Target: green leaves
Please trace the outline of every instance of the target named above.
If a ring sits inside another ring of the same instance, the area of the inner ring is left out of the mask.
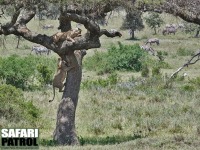
[[[4,85],[0,85],[0,98],[1,102],[0,109],[0,117],[5,117],[6,119],[7,120],[13,122],[18,122],[21,120],[27,121],[31,124],[34,123],[35,119],[38,119],[40,116],[41,111],[34,105],[33,105],[32,101],[25,101],[23,94],[21,90],[14,87],[15,86],[10,85],[2,84]]]
[[[156,28],[159,28],[164,22],[161,17],[160,17],[158,13],[153,12],[148,15],[148,16],[144,18],[147,24],[150,28],[154,29],[156,35]]]
[[[0,59],[0,78],[4,80],[6,84],[9,84],[21,89],[24,90],[30,89],[35,86],[39,86],[50,83],[52,78],[53,78],[53,70],[55,70],[56,64],[56,60],[53,59],[40,57],[32,56],[21,57],[17,55],[12,55],[8,57]],[[39,82],[40,84],[38,84],[38,80]]]
[[[139,45],[138,44],[130,45],[123,45],[123,44],[119,42],[118,45],[118,47],[114,45],[110,46],[110,48],[108,48],[108,52],[106,53],[95,52],[95,54],[91,57],[87,58],[84,64],[85,67],[90,70],[94,70],[98,72],[105,73],[111,72],[115,70],[127,70],[140,71],[142,67],[142,59],[145,58],[146,54],[145,51],[143,51],[141,50]]]

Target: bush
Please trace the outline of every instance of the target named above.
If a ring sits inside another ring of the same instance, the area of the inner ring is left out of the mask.
[[[48,58],[44,58],[40,57],[32,56],[21,57],[17,55],[12,55],[8,57],[0,59],[0,77],[5,80],[5,84],[10,84],[14,86],[23,90],[30,89],[36,85],[38,80],[41,84],[47,84],[51,82],[51,79],[53,75],[52,73],[54,69],[54,65],[52,64],[56,64],[56,60]]]
[[[119,42],[117,47],[113,45],[108,49],[108,53],[105,53],[95,52],[94,56],[87,58],[85,62],[84,63],[85,67],[90,70],[94,70],[103,73],[113,72],[115,70],[129,70],[140,71],[142,68],[142,62],[146,55],[147,55],[144,50],[143,52],[140,48],[139,44],[129,45],[123,45],[123,44]]]
[[[84,62],[83,66],[87,68],[89,70],[97,71],[98,74],[109,73],[113,72],[113,67],[112,69],[109,63],[107,58],[108,54],[104,52],[101,52],[95,51],[94,55],[90,57],[87,58]]]
[[[7,121],[12,122],[18,122],[21,120],[25,121],[31,125],[31,124],[35,122],[35,118],[36,119],[40,118],[40,114],[41,112],[37,107],[33,105],[32,101],[25,101],[21,90],[20,89],[16,89],[14,86],[4,84],[6,85],[0,85],[0,98],[1,102],[0,109],[0,118],[4,117]]]
[[[154,76],[158,76],[161,75],[160,71],[160,67],[158,66],[156,66],[152,68],[152,74],[153,78]]]
[[[196,88],[192,85],[187,85],[189,84],[183,86],[180,88],[184,91],[193,92],[195,89]]]
[[[93,87],[106,87],[110,85],[113,85],[118,84],[116,83],[120,81],[120,77],[115,73],[113,73],[111,74],[106,78],[108,79],[104,79],[100,78],[96,80],[87,80],[82,82],[81,85],[82,88],[86,88],[89,89]]]
[[[196,77],[196,78],[190,80],[189,83],[190,83],[199,88],[200,86],[200,77]]]
[[[177,55],[180,56],[190,56],[194,55],[194,51],[183,48],[179,48],[177,52]]]
[[[27,61],[27,60],[16,55],[13,55],[7,58],[3,58],[1,62],[0,72],[0,76],[6,80],[6,84],[10,84],[13,85],[18,88],[25,89],[26,89],[28,85],[27,85],[30,78],[34,73],[34,65],[33,65],[31,60]]]
[[[37,70],[39,74],[38,77],[39,82],[43,85],[46,85],[51,83],[52,81],[52,70],[50,70],[48,66],[41,64],[40,63],[37,67]]]
[[[148,77],[149,75],[149,70],[147,65],[145,65],[142,67],[141,76],[144,77]]]

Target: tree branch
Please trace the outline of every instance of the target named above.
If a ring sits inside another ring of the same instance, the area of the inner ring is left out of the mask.
[[[158,3],[157,4],[144,1],[139,1],[136,7],[138,7],[136,8],[145,12],[148,11],[152,11],[160,13],[165,12],[171,14],[175,16],[177,16],[188,22],[195,23],[200,25],[200,9],[199,4],[200,6],[200,0],[165,0],[165,1]]]
[[[65,13],[65,15],[66,19],[79,23],[83,24],[85,28],[89,31],[90,31],[90,33],[94,34],[98,34],[100,33],[100,29],[98,25],[92,20],[91,20],[87,17],[78,15],[73,13]]]
[[[200,12],[199,12],[200,10],[196,10],[198,9],[195,7],[199,7],[200,2],[199,0],[195,0],[195,5],[194,3],[193,5],[191,0],[187,0],[182,2],[178,2],[177,0],[175,1],[169,0],[165,3],[164,3],[163,7],[165,11],[166,12],[172,14],[176,16],[178,16],[184,20],[188,22],[190,22],[195,23],[200,25]]]
[[[87,50],[93,48],[99,48],[101,45],[99,39],[103,34],[109,37],[121,36],[121,33],[108,31],[105,29],[100,30],[100,27],[92,20],[85,16],[83,16],[73,13],[68,13],[67,11],[62,13],[62,19],[65,19],[69,21],[72,21],[83,24],[88,31],[86,34],[75,38],[75,43],[70,42],[66,40],[63,42],[56,45],[53,40],[52,36],[48,36],[44,34],[40,34],[32,32],[31,30],[27,28],[26,24],[33,18],[36,13],[36,9],[37,8],[33,7],[27,9],[23,9],[23,14],[19,15],[22,10],[22,6],[20,5],[18,9],[14,15],[13,16],[10,22],[5,25],[2,25],[2,27],[0,30],[0,34],[9,35],[9,34],[13,34],[19,36],[21,36],[27,40],[31,42],[39,44],[44,46],[52,50],[58,54],[59,55],[66,55],[69,51],[73,51],[79,49],[85,49]]]
[[[188,67],[189,65],[195,64],[195,63],[200,60],[200,52],[198,52],[197,54],[194,55],[194,56],[192,56],[192,58],[186,63],[183,66],[177,69],[177,71],[175,71],[170,77],[170,79],[174,77],[176,75],[178,74],[178,72],[180,72],[184,67]],[[193,59],[197,59],[193,61]],[[193,62],[192,61],[193,61]]]

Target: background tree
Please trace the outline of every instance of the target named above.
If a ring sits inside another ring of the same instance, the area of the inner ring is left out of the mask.
[[[200,25],[199,25],[192,23],[184,22],[184,28],[185,32],[190,34],[194,34],[195,31],[195,33],[194,37],[197,37],[195,38],[199,37],[200,27]]]
[[[160,17],[158,13],[154,12],[151,12],[148,16],[144,18],[147,24],[150,28],[154,30],[154,34],[157,34],[157,28],[159,28],[164,22],[161,17]]]
[[[133,39],[135,38],[135,31],[138,30],[140,31],[141,30],[144,28],[143,21],[141,15],[142,17],[142,12],[137,10],[129,10],[126,15],[126,17],[123,23],[121,28],[124,29],[129,29],[130,35],[132,40]]]

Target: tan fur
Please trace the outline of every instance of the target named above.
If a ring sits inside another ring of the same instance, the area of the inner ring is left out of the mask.
[[[54,44],[55,43],[67,40],[73,42],[74,43],[75,42],[74,38],[80,36],[81,36],[81,31],[83,31],[79,28],[75,29],[73,29],[66,32],[59,32],[55,34],[51,37],[53,37]]]
[[[63,92],[64,83],[63,85],[63,83],[67,75],[67,71],[68,71],[74,67],[68,67],[65,61],[60,58],[58,58],[58,65],[57,72],[54,76],[53,81],[53,93],[54,95],[52,100],[49,100],[49,102],[52,102],[54,100],[55,96],[55,88],[58,88],[59,90],[59,92]]]

